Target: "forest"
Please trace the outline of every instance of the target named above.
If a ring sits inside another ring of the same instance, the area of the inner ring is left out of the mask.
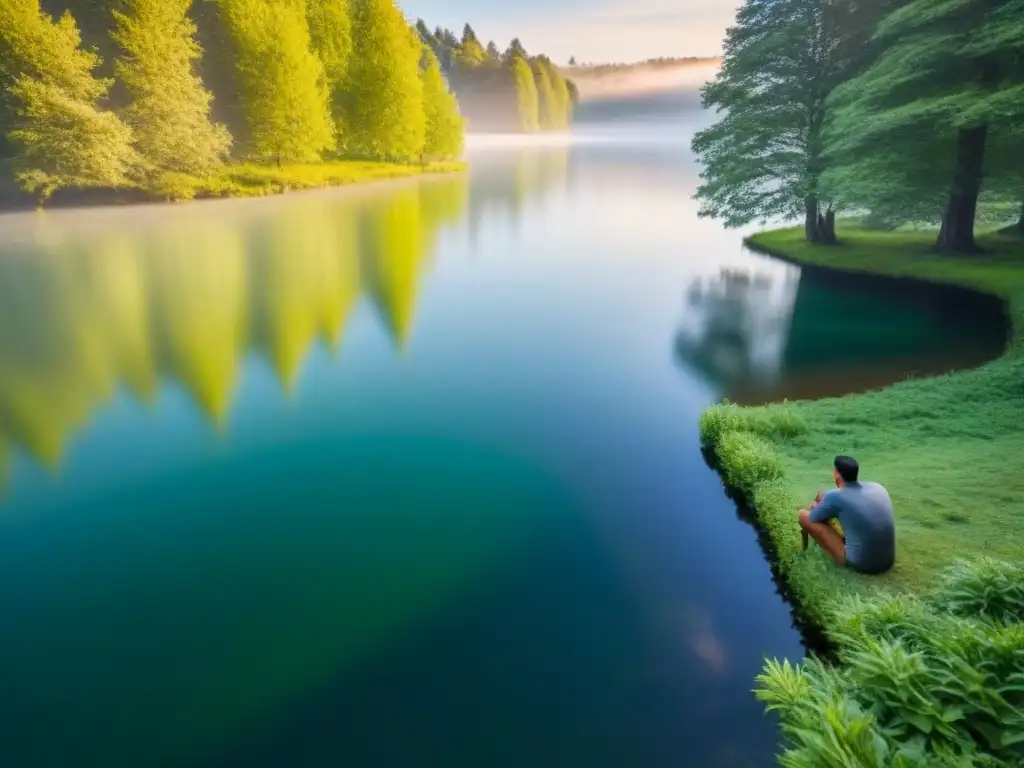
[[[935,245],[943,252],[976,252],[975,227],[1015,221],[1024,229],[1024,5],[1018,0],[994,3],[987,0],[776,0],[744,3],[726,36],[721,71],[703,90],[704,105],[722,114],[717,123],[694,136],[693,147],[704,167],[698,196],[702,215],[721,219],[728,227],[785,218],[802,218],[807,242],[836,244],[836,216],[856,217],[874,229],[890,231],[904,226],[936,226]]]
[[[0,184],[7,198],[13,185],[42,203],[59,190],[129,190],[160,198],[242,194],[398,175],[461,156],[465,124],[434,52],[425,46],[393,0],[43,0],[5,0],[0,9]]]
[[[416,28],[421,38],[437,57],[457,97],[460,108],[470,130],[477,132],[534,132],[548,130],[563,130],[571,127],[574,109],[579,97],[576,87],[545,54],[529,55],[516,37],[503,52],[492,40],[484,47],[470,25],[466,23],[460,38],[451,30],[438,27],[432,32],[423,20],[417,20]]]

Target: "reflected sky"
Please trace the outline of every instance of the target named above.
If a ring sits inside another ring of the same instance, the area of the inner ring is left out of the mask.
[[[468,176],[248,201],[0,216],[0,423],[6,478],[0,513],[0,679],[5,680],[6,764],[22,766],[480,766],[636,766],[772,764],[776,732],[748,691],[763,654],[801,655],[799,641],[751,530],[741,523],[699,453],[695,417],[723,388],[696,365],[680,366],[675,337],[701,314],[687,299],[690,285],[712,283],[723,269],[750,270],[785,285],[793,269],[743,251],[737,236],[695,216],[696,172],[682,137],[659,133],[639,148],[628,129],[622,142],[481,149]]]

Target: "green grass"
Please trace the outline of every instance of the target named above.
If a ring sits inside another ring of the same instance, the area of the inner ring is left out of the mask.
[[[1013,563],[1024,562],[1024,241],[1011,228],[980,237],[984,256],[952,257],[933,252],[934,232],[915,231],[876,232],[849,227],[840,230],[841,247],[814,246],[804,242],[802,228],[771,231],[750,238],[750,247],[802,264],[955,283],[1003,297],[1014,328],[1003,356],[977,369],[928,379],[905,381],[877,391],[836,398],[746,408],[725,403],[710,408],[701,415],[701,439],[715,453],[726,484],[745,495],[776,552],[778,568],[806,618],[829,634],[838,647],[838,667],[811,658],[800,668],[770,660],[758,681],[757,696],[780,712],[787,745],[779,760],[786,766],[851,768],[1024,765],[1024,572]],[[889,574],[869,577],[836,567],[816,545],[802,552],[795,512],[831,483],[831,459],[839,452],[857,457],[865,477],[885,484],[893,498],[897,519],[897,564]]]
[[[166,174],[160,181],[156,196],[169,200],[186,200],[196,198],[227,197],[250,197],[277,194],[288,191],[330,187],[408,177],[426,173],[448,173],[464,171],[467,166],[464,162],[433,163],[424,166],[362,161],[334,161],[313,164],[262,165],[252,164],[237,164],[225,166],[217,175],[206,178],[198,178],[180,174]]]
[[[712,407],[701,416],[702,439],[716,452],[727,483],[750,497],[757,517],[777,549],[780,568],[811,619],[826,624],[830,603],[845,594],[868,594],[888,589],[914,593],[926,589],[955,559],[986,555],[1009,561],[1024,560],[1024,333],[1024,241],[1010,234],[992,233],[979,241],[991,254],[960,258],[932,252],[933,232],[873,232],[848,228],[840,232],[843,246],[827,247],[805,244],[801,229],[786,229],[755,235],[749,242],[753,248],[798,262],[848,270],[915,277],[970,286],[1006,298],[1014,325],[1013,336],[1004,356],[976,370],[922,380],[902,382],[878,391],[832,399],[749,408],[725,404]],[[897,517],[898,554],[896,567],[884,577],[864,577],[832,566],[816,547],[803,554],[795,519],[797,506],[808,504],[817,490],[829,488],[832,457],[843,452],[859,459],[865,477],[883,483],[893,496]]]

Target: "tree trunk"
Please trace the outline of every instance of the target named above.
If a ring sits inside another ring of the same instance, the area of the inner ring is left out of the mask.
[[[974,240],[974,223],[983,175],[983,165],[987,134],[987,126],[981,126],[960,130],[958,134],[956,164],[953,184],[948,201],[937,243],[938,250],[950,252],[976,252],[978,248]]]
[[[820,232],[822,243],[829,245],[834,245],[838,244],[838,240],[836,236],[835,227],[835,210],[830,206],[826,211],[822,220]]]
[[[808,243],[817,243],[821,242],[821,231],[819,227],[819,212],[818,201],[816,197],[812,195],[805,198],[805,236]]]

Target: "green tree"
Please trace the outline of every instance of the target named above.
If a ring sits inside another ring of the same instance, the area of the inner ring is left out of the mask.
[[[514,55],[509,60],[509,66],[512,74],[517,108],[521,129],[526,132],[535,132],[539,130],[540,126],[539,98],[538,91],[532,70],[523,56]]]
[[[873,193],[884,199],[895,188],[914,198],[934,199],[937,189],[944,193],[944,204],[934,209],[929,221],[941,217],[942,225],[936,246],[945,251],[975,251],[974,228],[978,202],[986,175],[985,160],[989,143],[1018,130],[1024,118],[1024,0],[995,3],[984,0],[913,0],[892,11],[879,26],[876,37],[888,47],[868,70],[837,88],[832,100],[835,114],[828,131],[829,151],[847,165],[836,182],[867,198]],[[869,168],[882,162],[881,157],[887,157],[888,178],[863,193]],[[944,181],[935,188],[936,170],[943,169]],[[940,152],[928,161],[921,147]]]
[[[534,57],[530,63],[537,89],[539,104],[539,124],[541,129],[548,130],[559,127],[560,120],[558,114],[558,101],[554,85],[548,68],[541,59]]]
[[[359,155],[375,158],[407,161],[417,158],[422,154],[426,138],[426,120],[420,74],[421,43],[392,0],[355,0],[353,20],[353,48],[350,103],[344,120],[349,132],[347,147]]]
[[[548,116],[549,122],[548,127],[556,130],[568,128],[571,122],[571,115],[572,107],[570,94],[566,79],[547,56],[538,57],[539,66],[545,70],[551,86],[551,99]]]
[[[486,62],[487,54],[470,25],[465,24],[462,37],[456,53],[456,63],[462,68],[471,70],[480,67]]]
[[[131,100],[123,116],[133,133],[134,146],[143,159],[145,171],[152,175],[170,171],[199,175],[206,174],[219,165],[230,148],[231,139],[224,126],[212,124],[209,119],[211,95],[192,71],[192,65],[202,54],[194,37],[196,26],[185,16],[193,0],[124,0],[124,12],[114,10],[115,28],[112,37],[122,51],[114,70]]]
[[[511,63],[513,59],[517,57],[525,59],[529,58],[519,38],[513,38],[505,52],[503,53],[502,58],[505,63]]]
[[[448,90],[440,69],[438,59],[430,49],[424,47],[424,66],[421,73],[426,129],[423,153],[427,158],[450,159],[458,157],[463,150],[465,124],[460,114],[455,96]]]
[[[725,37],[723,63],[714,81],[702,89],[703,105],[724,114],[712,127],[696,133],[691,145],[702,166],[702,182],[695,196],[700,203],[699,216],[720,218],[728,228],[778,217],[803,217],[808,242],[834,242],[834,201],[826,197],[820,180],[824,167],[822,128],[826,113],[825,101],[841,73],[835,56],[842,27],[833,0],[779,0],[767,3],[756,0],[746,0]]]
[[[38,0],[5,0],[0,11],[0,85],[5,85],[0,117],[8,129],[9,152],[13,154],[15,177],[22,187],[44,199],[61,187],[116,187],[126,185],[138,158],[131,146],[131,131],[115,114],[98,106],[107,95],[112,82],[92,76],[100,61],[96,54],[81,49],[79,31],[73,18],[67,13],[56,23],[41,11]]]
[[[323,65],[312,49],[304,0],[221,0],[237,52],[236,62],[248,132],[247,154],[254,159],[297,162],[317,160],[322,153],[335,147],[334,130],[331,119],[329,94]]]
[[[496,67],[500,65],[501,61],[501,55],[494,41],[493,40],[488,42],[485,51],[486,57],[485,64],[489,67]]]
[[[335,124],[335,138],[339,145],[344,143],[345,130],[342,119],[346,108],[346,100],[349,89],[349,67],[353,44],[350,13],[348,0],[306,0],[307,16],[312,47],[322,62],[327,81]]]

